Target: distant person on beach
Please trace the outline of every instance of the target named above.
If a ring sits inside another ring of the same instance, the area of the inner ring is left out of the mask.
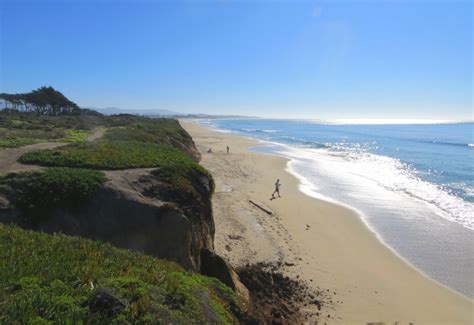
[[[280,194],[279,189],[281,185],[280,181],[278,178],[275,184],[275,189],[273,193],[272,194],[272,198],[270,199],[275,199],[275,193],[277,193],[279,198],[280,196],[281,198]]]
[[[228,155],[230,150],[229,146],[226,146],[227,152]]]

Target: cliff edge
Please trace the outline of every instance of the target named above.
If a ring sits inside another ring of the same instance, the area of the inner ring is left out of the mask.
[[[211,197],[214,189],[214,183],[211,175],[197,163],[200,157],[191,138],[176,120],[160,119],[150,119],[128,116],[98,117],[98,124],[106,129],[103,137],[92,141],[80,141],[55,148],[27,152],[18,160],[33,167],[28,171],[7,173],[0,176],[0,222],[15,224],[23,228],[52,234],[59,233],[103,241],[118,247],[140,252],[173,261],[188,271],[198,272],[218,278],[236,292],[244,304],[248,299],[248,291],[228,264],[214,253],[214,223],[212,213]]]

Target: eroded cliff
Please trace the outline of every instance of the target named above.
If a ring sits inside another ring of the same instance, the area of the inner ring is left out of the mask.
[[[29,152],[20,159],[24,162],[53,167],[47,169],[8,174],[0,177],[0,222],[14,223],[24,228],[50,233],[60,233],[104,241],[119,247],[141,252],[176,262],[187,270],[206,274],[218,278],[237,292],[244,301],[248,299],[248,291],[240,282],[237,275],[226,262],[214,254],[214,224],[211,201],[214,185],[211,175],[195,162],[199,160],[199,154],[189,134],[180,127],[176,120],[155,120],[126,116],[121,118],[113,117],[104,124],[111,126],[105,133],[104,138],[92,142],[74,144],[52,150],[44,150]],[[96,184],[88,183],[91,171],[104,176],[104,181]],[[133,168],[138,166],[150,168]]]

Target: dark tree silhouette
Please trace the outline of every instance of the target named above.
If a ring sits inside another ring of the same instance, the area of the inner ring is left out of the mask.
[[[34,113],[38,115],[51,115],[55,116],[60,115],[73,115],[90,114],[94,111],[81,109],[77,104],[71,101],[60,92],[51,87],[42,87],[28,93],[18,94],[14,94],[0,93],[0,99],[4,101],[5,105],[5,109],[10,109],[21,112]]]

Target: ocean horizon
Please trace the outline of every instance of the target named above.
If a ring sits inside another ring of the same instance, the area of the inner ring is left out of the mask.
[[[239,120],[254,120],[277,121],[303,122],[326,125],[404,125],[409,124],[414,125],[437,124],[470,124],[474,123],[474,119],[430,119],[416,118],[412,119],[402,118],[347,118],[343,119],[337,118],[322,119],[312,118],[290,118],[284,117],[278,118],[272,117],[274,118],[248,116],[236,117],[228,116],[220,117],[211,117],[193,118],[201,123],[212,124],[212,121]]]
[[[289,159],[288,170],[301,181],[300,189],[308,195],[346,205],[358,211],[363,221],[383,243],[412,265],[431,278],[469,297],[474,297],[474,282],[472,278],[474,271],[474,172],[472,166],[474,159],[474,144],[473,135],[474,125],[472,121],[418,120],[416,124],[399,123],[375,123],[359,120],[342,120],[260,119],[206,119],[198,122],[220,131],[236,133],[260,140],[262,144],[250,150],[258,152],[283,156]]]

